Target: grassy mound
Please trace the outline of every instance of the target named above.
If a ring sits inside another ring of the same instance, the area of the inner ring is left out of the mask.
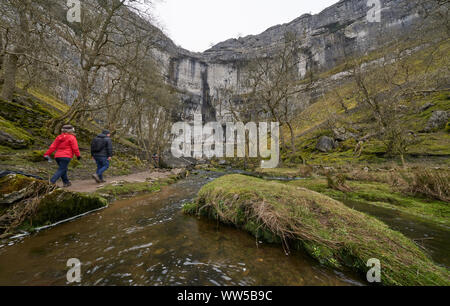
[[[365,265],[370,258],[380,259],[382,266],[382,283],[386,285],[450,285],[448,271],[435,265],[413,242],[401,234],[388,228],[388,226],[372,217],[348,208],[343,204],[326,196],[304,188],[240,175],[227,175],[201,188],[196,203],[185,206],[185,212],[198,214],[219,220],[224,223],[234,225],[249,232],[258,238],[270,242],[278,242],[297,249],[302,249],[323,264],[336,269],[351,269],[365,276],[369,268]]]

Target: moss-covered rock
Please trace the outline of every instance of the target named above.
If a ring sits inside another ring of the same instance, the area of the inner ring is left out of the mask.
[[[425,253],[413,242],[400,233],[392,230],[388,226],[374,218],[351,209],[341,203],[326,196],[304,188],[240,175],[227,175],[203,187],[198,195],[196,212],[201,215],[217,219],[223,223],[235,225],[268,242],[282,242],[286,245],[304,250],[311,256],[323,264],[338,269],[351,269],[365,276],[368,270],[366,264],[369,259],[376,258],[382,262],[382,283],[386,285],[450,285],[449,272],[433,263]],[[193,207],[189,206],[188,212],[194,211]]]
[[[29,220],[33,226],[40,226],[54,223],[97,209],[107,206],[107,200],[99,196],[66,191],[61,189],[58,189],[51,192],[42,198],[35,213]]]
[[[14,203],[24,199],[32,195],[32,194],[37,195],[41,194],[44,191],[48,184],[44,181],[38,180],[24,176],[15,174],[9,174],[0,179],[0,205],[10,205]]]
[[[33,143],[33,139],[29,133],[23,129],[15,125],[1,117],[0,118],[0,145],[6,146],[15,149],[22,149],[27,147]]]
[[[10,174],[0,179],[0,235],[4,231],[12,232],[16,228],[26,224],[34,227],[51,224],[103,207],[107,206],[107,201],[103,198],[97,195],[92,195],[70,192],[62,189],[58,189],[54,186],[49,184],[48,182],[16,174]]]
[[[26,99],[34,106],[29,107],[22,103],[22,104],[6,101],[0,99],[0,116],[17,125],[24,129],[40,128],[45,125],[46,121],[52,118],[51,114],[47,112],[40,107],[38,103],[32,103],[32,99]]]

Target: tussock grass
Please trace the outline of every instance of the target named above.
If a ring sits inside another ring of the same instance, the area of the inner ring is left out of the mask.
[[[185,213],[197,214],[218,220],[226,224],[234,225],[251,233],[259,239],[281,243],[287,248],[303,249],[314,258],[323,264],[338,269],[350,269],[365,275],[368,270],[366,263],[371,258],[378,258],[382,264],[382,283],[386,285],[450,285],[448,271],[435,265],[413,242],[398,232],[391,230],[388,226],[374,218],[351,209],[341,203],[326,196],[304,188],[240,175],[227,175],[201,188],[195,205],[186,205]]]
[[[256,173],[261,174],[265,176],[272,177],[284,177],[289,178],[306,177],[310,177],[313,173],[313,168],[310,166],[296,165],[296,167],[288,168],[281,168],[265,169],[259,168],[255,170]]]
[[[400,173],[403,179],[404,185],[400,187],[403,192],[408,194],[424,196],[433,199],[440,200],[446,202],[450,202],[450,171],[435,171],[428,169],[420,169],[407,173]]]
[[[413,196],[409,194],[405,194],[400,191],[398,185],[394,186],[388,183],[364,181],[348,181],[347,183],[352,191],[348,192],[344,192],[329,188],[326,179],[318,178],[289,182],[290,185],[306,188],[320,193],[339,201],[355,201],[364,204],[376,206],[388,209],[400,211],[434,223],[441,224],[446,226],[450,226],[450,208],[447,203],[441,201],[433,200],[422,197]]]
[[[328,188],[344,192],[351,192],[352,190],[346,183],[346,179],[345,175],[341,174],[339,174],[334,177],[331,173],[327,173],[326,177],[327,177]]]

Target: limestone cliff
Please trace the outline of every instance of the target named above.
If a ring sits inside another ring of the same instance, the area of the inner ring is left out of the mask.
[[[322,71],[331,69],[343,59],[345,55],[350,55],[356,52],[366,52],[377,48],[380,37],[393,37],[407,33],[414,21],[420,18],[415,8],[415,1],[407,0],[382,0],[381,22],[369,22],[367,16],[370,9],[366,0],[343,0],[315,15],[305,14],[289,23],[272,27],[258,35],[252,35],[237,39],[231,39],[218,44],[203,53],[194,53],[178,48],[171,48],[171,52],[160,51],[158,56],[166,70],[168,80],[182,92],[185,105],[185,117],[191,117],[195,113],[202,113],[205,120],[214,119],[217,115],[211,103],[218,94],[219,89],[227,84],[238,85],[241,63],[252,58],[263,56],[269,56],[281,43],[286,32],[295,32],[302,41],[302,51],[299,71],[299,75],[305,75],[309,68]]]
[[[257,57],[270,56],[280,45],[286,32],[295,32],[302,42],[302,52],[299,56],[301,60],[299,66],[299,76],[305,75],[308,70],[323,71],[333,68],[347,55],[370,50],[379,47],[379,37],[387,38],[407,33],[414,21],[420,19],[415,7],[416,0],[382,0],[381,22],[368,22],[367,16],[370,9],[366,0],[342,0],[316,15],[304,15],[286,24],[274,26],[258,35],[252,35],[237,39],[231,39],[218,44],[203,53],[194,53],[176,46],[171,39],[145,20],[141,20],[143,26],[154,32],[158,42],[154,53],[162,68],[168,82],[178,89],[185,108],[179,114],[180,119],[193,119],[194,114],[202,114],[205,121],[215,120],[219,115],[213,104],[223,86],[238,86],[244,61]],[[75,77],[53,70],[58,82],[50,82],[49,87],[57,96],[70,105],[78,95]],[[75,67],[79,62],[77,56],[71,52],[70,45],[63,41],[55,39],[55,44],[60,45],[61,57],[69,60]],[[65,10],[52,6],[64,25],[71,27],[65,20]],[[96,84],[98,91],[103,87],[103,81],[99,80]]]

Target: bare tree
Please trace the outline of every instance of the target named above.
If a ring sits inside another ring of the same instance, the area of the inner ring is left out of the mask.
[[[120,62],[123,58],[116,53],[131,43],[126,37],[138,38],[133,33],[135,26],[140,26],[141,31],[147,31],[147,36],[151,36],[154,33],[148,28],[144,29],[143,21],[137,14],[138,10],[135,7],[135,5],[149,2],[146,0],[107,0],[103,1],[95,0],[83,1],[83,12],[81,18],[81,23],[76,24],[71,27],[63,27],[55,26],[55,29],[62,38],[70,44],[78,57],[79,65],[79,74],[78,95],[68,112],[59,118],[51,121],[49,125],[55,132],[59,130],[60,126],[66,122],[84,118],[90,109],[90,104],[98,100],[98,97],[94,91],[94,87],[99,85],[99,75],[104,74],[107,69],[114,66],[119,66]]]
[[[3,42],[1,55],[2,59],[2,72],[3,86],[1,94],[2,98],[6,100],[12,100],[16,84],[16,79],[19,66],[22,59],[33,61],[37,59],[36,53],[40,51],[41,39],[41,35],[44,25],[39,23],[39,18],[36,16],[42,13],[39,5],[39,1],[34,2],[30,0],[5,0],[0,6],[0,10],[2,17],[0,17],[0,29]]]
[[[250,89],[249,95],[249,99],[253,101],[254,107],[264,116],[274,121],[280,122],[281,127],[286,126],[289,130],[291,142],[291,150],[296,153],[294,128],[293,123],[301,112],[307,107],[307,101],[302,101],[302,94],[308,92],[313,84],[312,78],[305,79],[300,83],[299,65],[302,60],[300,55],[302,54],[301,41],[295,33],[287,32],[280,50],[270,57],[256,60],[250,63],[244,80],[245,87]],[[280,137],[284,143],[283,132]]]
[[[413,102],[427,94],[448,89],[447,77],[448,73],[448,56],[445,52],[437,50],[433,47],[428,46],[420,52],[422,61],[418,64],[410,45],[397,41],[392,45],[396,46],[382,58],[372,64],[365,63],[361,59],[352,61],[351,69],[355,87],[354,94],[357,102],[367,113],[369,117],[374,119],[374,124],[369,127],[370,131],[375,131],[374,135],[385,143],[388,154],[400,156],[404,165],[404,155],[408,152],[408,147],[416,141],[415,136],[407,116],[415,107]]]

